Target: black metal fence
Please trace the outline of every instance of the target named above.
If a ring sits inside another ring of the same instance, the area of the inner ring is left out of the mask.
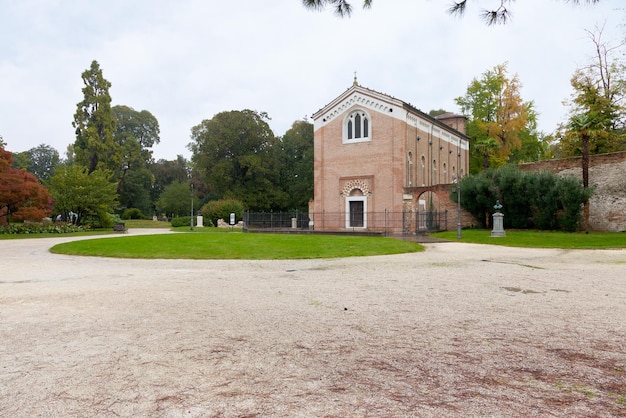
[[[382,233],[386,235],[409,234],[424,234],[448,229],[447,211],[433,211],[423,212],[413,211],[393,212],[389,211],[377,212],[367,212],[361,213],[357,216],[344,212],[306,212],[302,211],[284,212],[253,212],[245,211],[244,216],[244,231],[286,231],[297,232],[312,231],[373,232]]]
[[[309,229],[309,220],[308,212],[295,211],[293,212],[252,212],[246,211],[243,218],[244,226],[244,231],[249,229],[253,230],[262,229],[276,230],[295,229],[299,229],[304,230]]]

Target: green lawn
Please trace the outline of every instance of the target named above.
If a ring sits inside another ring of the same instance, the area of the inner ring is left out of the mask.
[[[125,223],[126,228],[171,228],[171,224],[170,222],[147,220],[140,220],[130,219],[121,221]]]
[[[229,233],[218,232],[213,228],[204,228],[202,233],[189,233],[131,236],[122,236],[114,238],[84,240],[60,244],[51,248],[51,252],[63,254],[128,258],[163,259],[299,259],[365,256],[393,254],[423,251],[423,247],[418,244],[391,238],[348,236],[271,234],[233,232]]]
[[[432,236],[449,240],[471,243],[498,245],[517,247],[552,248],[577,249],[597,249],[626,248],[626,233],[592,232],[588,234],[579,232],[573,233],[542,231],[512,230],[506,230],[506,237],[491,237],[491,230],[482,230],[468,229],[462,231],[462,238],[458,240],[456,230],[431,234]]]

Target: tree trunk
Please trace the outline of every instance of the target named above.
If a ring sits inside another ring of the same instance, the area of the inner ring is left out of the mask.
[[[586,190],[589,186],[589,136],[585,131],[582,135],[582,168],[583,186]],[[584,218],[584,227],[586,232],[589,233],[589,201],[587,200],[584,204],[583,214]]]

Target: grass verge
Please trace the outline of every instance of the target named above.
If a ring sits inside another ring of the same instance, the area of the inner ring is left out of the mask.
[[[102,230],[98,229],[96,230],[92,230],[80,232],[62,233],[40,233],[18,234],[0,234],[0,240],[32,239],[37,238],[54,238],[88,236],[108,235],[114,232],[111,230]]]
[[[515,247],[550,248],[577,249],[615,249],[626,248],[626,233],[618,232],[613,233],[609,232],[571,233],[547,231],[507,230],[505,237],[491,237],[491,230],[482,230],[468,229],[462,231],[462,238],[457,240],[457,231],[447,231],[430,234],[434,237],[445,239],[453,241],[482,244],[499,245]]]
[[[389,238],[374,237],[305,235],[270,234],[213,233],[182,233],[178,234],[146,235],[76,241],[53,246],[50,251],[54,253],[76,255],[127,258],[162,259],[296,259],[330,258],[394,254],[423,251],[424,247],[418,244]]]

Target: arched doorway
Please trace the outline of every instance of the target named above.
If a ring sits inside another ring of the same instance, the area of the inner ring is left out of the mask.
[[[346,228],[367,228],[367,198],[361,189],[357,188],[351,190],[346,199]]]

